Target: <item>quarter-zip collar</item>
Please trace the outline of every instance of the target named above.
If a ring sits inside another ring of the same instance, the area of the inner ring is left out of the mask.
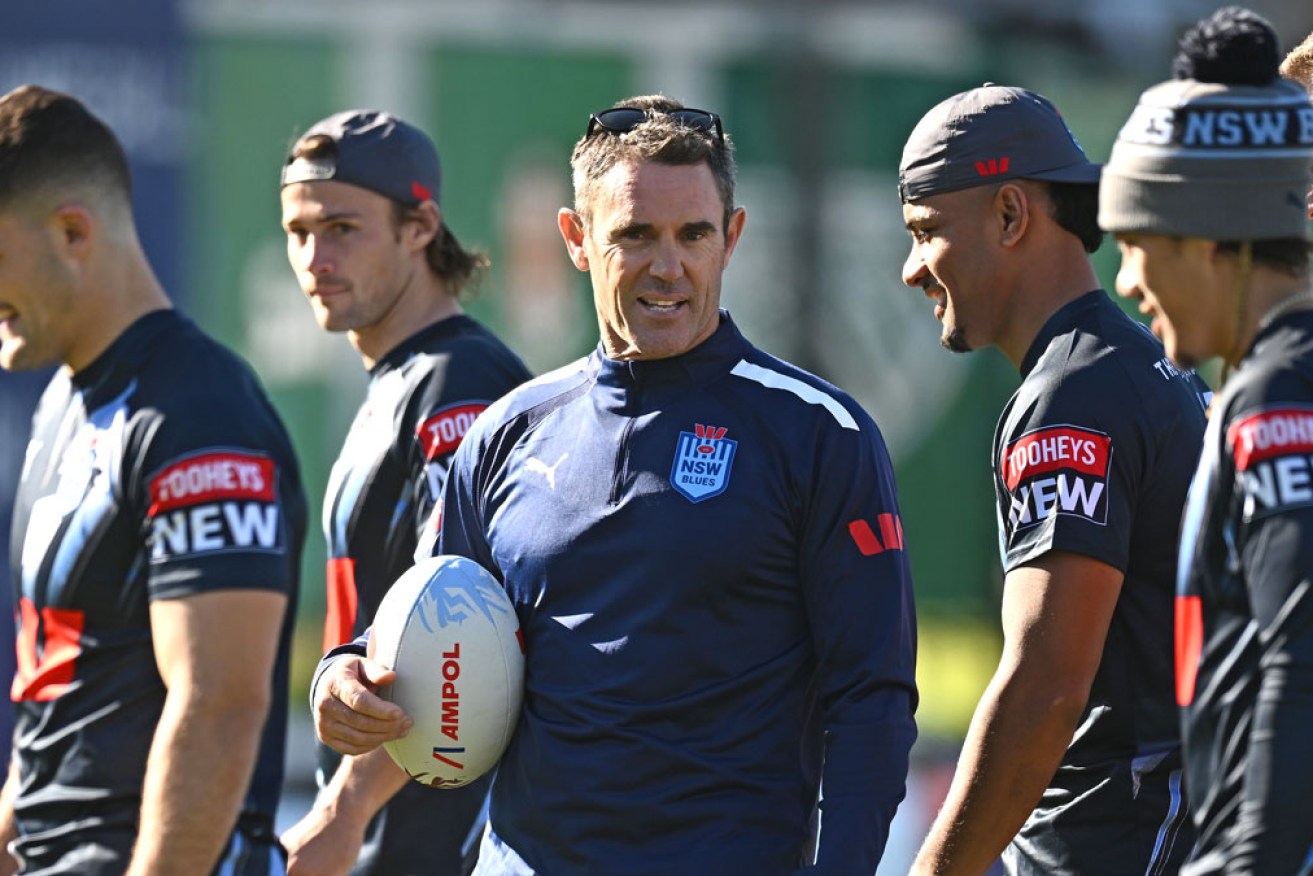
[[[666,385],[689,384],[704,387],[731,369],[750,349],[750,345],[739,331],[727,311],[722,308],[718,327],[712,335],[692,350],[677,356],[660,359],[626,361],[612,359],[606,356],[600,344],[590,358],[590,368],[595,372],[598,385],[616,390],[621,394]]]

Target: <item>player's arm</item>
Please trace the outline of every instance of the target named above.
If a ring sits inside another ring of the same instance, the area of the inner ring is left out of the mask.
[[[998,668],[975,711],[948,794],[914,863],[914,874],[982,874],[991,866],[1031,813],[1054,774],[1073,735],[1090,693],[1123,579],[1121,571],[1087,556],[1053,550],[1006,574],[1002,610],[1004,647]]]
[[[156,599],[150,606],[150,622],[157,666],[168,692],[153,739],[143,785],[139,833],[128,876],[193,876],[211,871],[235,825],[252,774],[271,697],[271,679],[287,597],[274,591],[244,589],[205,592],[175,599]]]
[[[318,738],[335,750],[346,755],[310,811],[280,838],[289,855],[289,876],[330,876],[347,873],[357,858],[369,820],[409,779],[379,746],[386,741],[404,736],[412,723],[399,706],[377,696],[378,688],[394,681],[396,673],[365,657],[369,631],[356,640],[331,651],[320,663],[311,686],[311,706]]]
[[[813,648],[817,658],[816,685],[824,736],[820,831],[815,865],[797,873],[873,873],[883,853],[897,808],[905,795],[910,750],[916,737],[916,628],[913,588],[895,492],[892,466],[874,424],[863,415],[857,419],[861,429],[831,428],[813,454],[816,471],[800,537],[800,572]]]
[[[1313,580],[1308,571],[1313,562],[1313,509],[1268,517],[1249,532],[1244,561],[1250,600],[1256,622],[1261,675],[1247,741],[1243,795],[1227,862],[1227,873],[1292,873],[1300,871],[1313,851],[1313,810],[1307,804],[1309,788],[1313,786],[1313,758],[1309,757],[1308,728],[1313,725]]]
[[[13,808],[13,804],[20,780],[16,756],[11,758],[7,778],[0,793],[0,876],[12,876],[18,872],[19,866],[18,862],[8,851],[9,843],[17,838],[18,833]]]
[[[359,855],[370,819],[410,780],[383,749],[376,749],[370,753],[344,758],[327,787],[321,792],[311,810],[280,838],[289,855],[288,876],[343,876],[348,873]]]

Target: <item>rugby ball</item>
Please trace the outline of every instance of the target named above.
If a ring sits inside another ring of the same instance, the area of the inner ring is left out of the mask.
[[[374,618],[368,646],[368,657],[397,672],[396,682],[380,689],[380,695],[402,707],[414,722],[406,737],[383,743],[390,756],[414,780],[436,788],[455,788],[476,780],[495,765],[509,742],[519,718],[523,683],[523,650],[517,615],[503,587],[490,572],[470,559],[456,556],[439,556],[422,560],[397,579],[384,596]]]

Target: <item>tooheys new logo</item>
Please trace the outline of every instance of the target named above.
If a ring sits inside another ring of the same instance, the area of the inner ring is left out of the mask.
[[[427,464],[425,472],[431,496],[435,500],[441,496],[445,483],[448,466],[446,456],[454,452],[477,417],[488,405],[483,402],[465,402],[448,406],[434,413],[417,427],[417,434],[423,447]]]
[[[152,503],[148,510],[151,529],[151,560],[159,561],[178,556],[232,550],[281,552],[279,511],[275,489],[276,468],[272,460],[265,455],[214,449],[187,456],[168,465],[150,479]]]
[[[467,402],[448,406],[434,413],[417,427],[417,433],[423,443],[426,460],[432,460],[439,456],[453,452],[459,445],[464,436],[477,417],[488,405],[484,402]]]
[[[1054,514],[1071,514],[1104,526],[1107,521],[1107,483],[1112,451],[1111,437],[1106,434],[1070,425],[1042,429],[1026,434],[1006,447],[1000,462],[1000,472],[1010,496],[1009,527],[1013,531],[1035,525]]]
[[[1286,508],[1313,504],[1313,479],[1310,472],[1310,456],[1313,452],[1313,408],[1284,407],[1250,414],[1230,424],[1227,431],[1227,441],[1233,452],[1239,490],[1244,500],[1244,514],[1247,519]]]

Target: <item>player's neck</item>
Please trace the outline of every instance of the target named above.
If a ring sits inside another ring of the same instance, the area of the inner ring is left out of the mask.
[[[412,285],[399,295],[393,307],[372,325],[348,332],[349,340],[360,355],[365,369],[370,370],[393,350],[420,331],[441,321],[463,313],[463,309],[455,296],[449,292],[444,281],[427,269],[410,280]]]
[[[107,248],[88,271],[86,285],[80,298],[77,336],[64,357],[64,365],[71,372],[76,373],[89,365],[102,354],[136,321],[150,312],[171,308],[171,303],[139,246],[135,241]]]
[[[1237,361],[1230,363],[1235,366],[1252,344],[1255,338],[1276,320],[1288,313],[1313,306],[1313,284],[1308,274],[1293,275],[1260,265],[1253,265],[1244,322],[1234,356]]]
[[[1007,331],[997,344],[1019,370],[1039,333],[1052,317],[1063,307],[1100,286],[1097,275],[1083,249],[1076,251],[1067,246],[1065,252],[1050,251],[1038,260],[1028,260],[1016,280],[1016,291],[1012,297],[1011,318]]]

